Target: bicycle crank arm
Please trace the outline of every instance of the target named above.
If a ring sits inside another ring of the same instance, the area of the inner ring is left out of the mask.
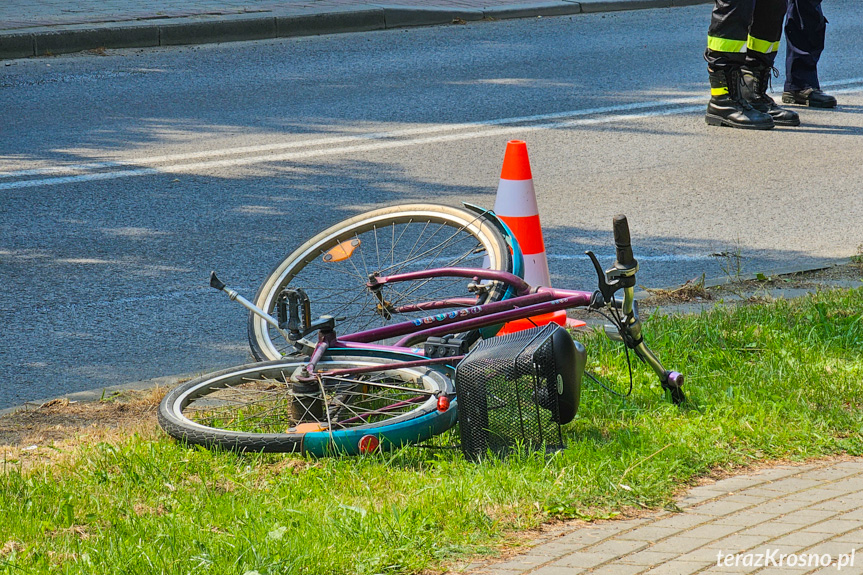
[[[231,289],[218,279],[214,271],[210,274],[210,286],[215,289],[224,292],[233,301],[235,301],[265,321],[279,332],[286,341],[293,344],[287,332],[280,327],[276,319],[239,294],[236,290]]]

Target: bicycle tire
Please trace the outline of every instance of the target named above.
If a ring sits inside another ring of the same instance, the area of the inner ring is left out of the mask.
[[[170,435],[189,444],[235,451],[300,453],[318,456],[337,454],[355,455],[361,453],[360,441],[367,436],[375,436],[383,450],[423,441],[452,427],[456,421],[457,407],[453,382],[442,369],[421,367],[387,368],[368,374],[345,378],[321,376],[322,387],[327,391],[327,403],[321,402],[322,394],[318,392],[294,393],[287,381],[297,368],[306,364],[307,358],[293,357],[232,367],[202,376],[179,386],[168,393],[159,405],[158,418],[160,426]],[[333,369],[390,364],[418,357],[410,354],[356,350],[346,350],[326,356],[319,364],[320,369]],[[300,401],[304,414],[302,427],[292,416],[291,406]],[[443,394],[453,399],[444,410],[439,409],[438,399]],[[322,409],[315,417],[310,406],[315,400]]]
[[[420,310],[387,318],[368,286],[369,274],[376,271],[383,275],[438,267],[463,267],[484,268],[512,272],[512,252],[500,230],[479,214],[464,209],[432,204],[411,204],[378,209],[352,217],[317,234],[276,265],[258,290],[253,302],[260,308],[272,314],[279,293],[286,287],[303,288],[310,298],[313,318],[328,314],[338,318],[338,332],[352,333],[398,321],[418,319],[435,312]],[[387,303],[404,303],[456,297],[473,297],[467,290],[470,278],[436,278],[384,287],[379,291]],[[249,343],[254,357],[259,360],[272,360],[294,351],[269,325],[254,314],[250,314],[248,322]],[[478,296],[472,306],[503,299],[507,287],[498,282],[487,282],[486,291]],[[346,258],[331,258],[335,249]]]

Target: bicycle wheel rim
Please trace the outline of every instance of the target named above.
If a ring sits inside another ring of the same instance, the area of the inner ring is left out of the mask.
[[[303,358],[286,358],[281,360],[238,366],[203,376],[180,386],[168,393],[159,408],[159,423],[171,436],[191,444],[241,451],[274,452],[297,452],[320,456],[331,454],[356,454],[361,452],[360,440],[371,435],[386,449],[425,440],[453,426],[456,416],[456,404],[453,400],[447,410],[440,411],[437,400],[440,395],[452,396],[455,390],[449,377],[440,371],[427,368],[399,368],[397,361],[415,357],[408,354],[388,354],[382,356],[352,352],[352,356],[337,354],[324,359],[319,366],[324,369],[382,366],[376,373],[346,378],[321,377],[328,401],[320,401],[325,395],[318,392],[292,393],[284,378],[306,363]],[[298,400],[303,402],[303,422],[293,418],[291,405]],[[314,401],[323,409],[315,415],[306,409]]]
[[[468,278],[438,278],[384,286],[380,291],[383,307],[367,285],[371,273],[383,275],[441,267],[465,267],[512,271],[512,257],[503,235],[481,216],[463,209],[427,204],[417,204],[380,209],[351,218],[322,232],[304,244],[276,266],[260,288],[255,298],[256,305],[267,312],[273,313],[278,295],[284,287],[303,288],[311,300],[312,318],[330,314],[338,319],[338,333],[352,333],[401,321],[420,319],[439,312],[426,306],[412,311],[386,315],[393,308],[404,310],[406,305],[463,298],[467,305],[477,305],[502,299],[505,289],[499,282],[487,282],[484,294],[471,294],[467,289],[472,280]],[[249,340],[254,356],[259,359],[275,359],[292,350],[278,333],[252,313],[249,318]],[[349,256],[337,261],[325,261],[334,251],[340,254],[349,251]]]

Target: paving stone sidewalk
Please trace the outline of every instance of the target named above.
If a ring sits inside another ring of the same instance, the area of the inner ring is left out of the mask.
[[[0,60],[56,54],[103,48],[131,48],[263,39],[283,37],[377,30],[413,26],[440,25],[485,20],[578,14],[582,13],[680,6],[705,3],[713,0],[388,0],[185,0],[81,0],[73,2],[68,0],[1,0],[0,5]]]
[[[507,560],[471,567],[471,575],[580,575],[665,575],[762,573],[767,574],[863,574],[863,457],[799,465],[784,465],[729,478],[691,489],[678,503],[681,512],[664,511],[641,518],[598,523],[558,529],[524,554]]]

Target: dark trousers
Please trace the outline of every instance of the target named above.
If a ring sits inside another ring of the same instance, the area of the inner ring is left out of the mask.
[[[705,55],[709,68],[716,70],[746,64],[750,66],[772,66],[775,58],[782,32],[783,19],[787,9],[786,0],[715,0],[708,36],[708,47]]]
[[[786,70],[785,91],[797,91],[809,88],[820,88],[817,72],[817,64],[824,48],[827,21],[823,14],[821,6],[821,0],[788,0],[787,17],[785,25],[786,45]]]

